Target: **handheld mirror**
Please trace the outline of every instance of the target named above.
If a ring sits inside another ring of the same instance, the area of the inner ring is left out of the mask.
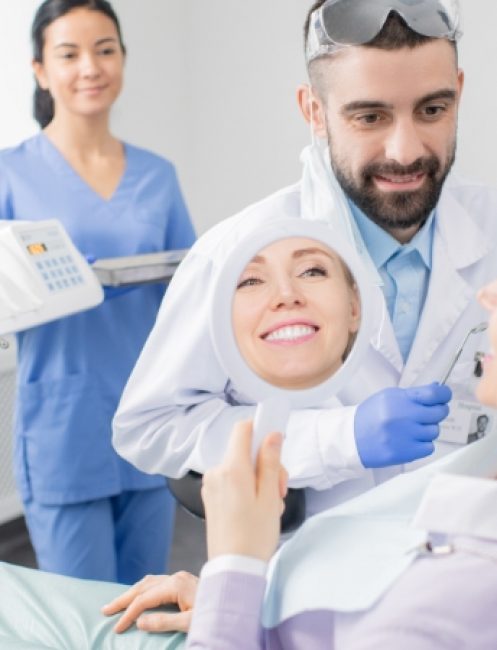
[[[281,218],[244,237],[233,247],[218,274],[213,287],[213,306],[210,325],[213,343],[221,365],[237,390],[258,404],[254,423],[253,452],[254,458],[264,436],[271,431],[285,431],[290,409],[321,406],[339,391],[353,377],[371,337],[374,319],[372,286],[355,251],[326,225],[294,218]]]

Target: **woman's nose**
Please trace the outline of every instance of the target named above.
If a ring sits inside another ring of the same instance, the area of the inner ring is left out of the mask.
[[[93,78],[97,77],[100,73],[100,69],[96,57],[90,53],[81,56],[81,65],[80,70],[82,75],[86,77]]]
[[[295,282],[289,281],[280,282],[275,288],[273,299],[273,308],[290,308],[304,304],[305,300],[301,292],[295,284]]]

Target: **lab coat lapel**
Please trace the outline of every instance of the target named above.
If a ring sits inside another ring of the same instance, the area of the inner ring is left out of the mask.
[[[423,368],[427,365],[439,346],[446,338],[463,312],[474,297],[474,288],[465,281],[460,271],[484,257],[490,249],[490,245],[470,214],[459,204],[450,190],[450,185],[443,193],[437,212],[433,249],[433,260],[429,286],[425,304],[417,333],[400,382],[400,386],[412,385]]]
[[[399,374],[402,372],[404,363],[395,334],[392,322],[389,315],[385,299],[382,294],[381,299],[381,306],[382,312],[378,317],[378,325],[380,332],[376,331],[374,336],[370,344],[392,365]]]

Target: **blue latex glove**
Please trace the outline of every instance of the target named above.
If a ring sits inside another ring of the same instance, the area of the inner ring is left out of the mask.
[[[409,462],[432,454],[434,450],[434,440],[439,436],[439,423],[448,416],[449,409],[447,404],[452,396],[451,390],[445,385],[434,383],[429,385],[406,388],[388,388],[374,394],[358,406],[355,414],[354,429],[357,448],[362,464],[368,468],[382,467]]]
[[[128,293],[133,290],[139,288],[139,285],[129,287],[121,287],[103,286],[104,296],[104,300],[112,299]],[[96,256],[90,253],[83,255],[90,266],[97,260]]]

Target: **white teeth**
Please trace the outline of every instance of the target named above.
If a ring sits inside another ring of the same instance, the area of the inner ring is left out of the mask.
[[[270,341],[295,340],[314,333],[316,331],[314,327],[301,325],[295,326],[286,326],[276,330],[264,337],[266,341]]]
[[[387,181],[400,184],[405,183],[413,182],[419,179],[419,175],[414,175],[410,176],[400,176],[402,177],[397,176],[393,177],[386,176],[382,177]]]

